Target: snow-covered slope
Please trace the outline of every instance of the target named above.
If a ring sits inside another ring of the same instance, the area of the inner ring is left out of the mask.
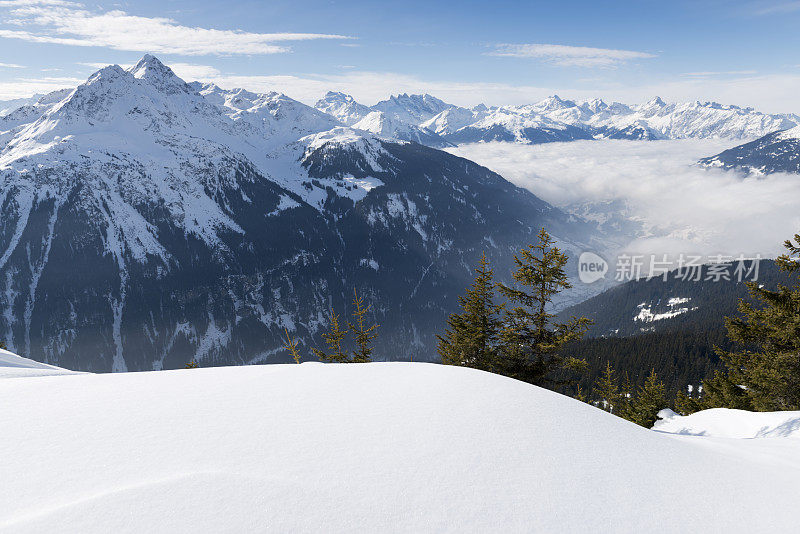
[[[410,141],[433,147],[453,146],[437,134],[425,128],[416,126],[399,120],[381,111],[372,111],[352,126],[353,128],[370,132],[375,134],[382,138],[389,140]]]
[[[439,113],[428,120],[421,123],[422,127],[430,130],[440,135],[448,135],[474,123],[486,114],[486,108],[484,107],[469,109],[458,107],[451,107]]]
[[[800,126],[794,128],[769,134],[756,140],[724,151],[717,155],[701,159],[699,164],[710,167],[717,167],[731,170],[736,169],[759,175],[769,174],[777,172],[800,173]]]
[[[717,408],[702,411],[686,416],[681,416],[668,409],[662,410],[659,414],[660,420],[655,423],[652,429],[663,432],[675,434],[721,438],[745,439],[764,438],[792,438],[796,440],[800,439],[800,411],[764,412],[752,412],[733,409]]]
[[[56,375],[73,374],[76,372],[68,370],[34,361],[17,355],[6,350],[0,349],[0,379],[39,376],[47,376]]]
[[[424,364],[390,363],[339,365],[314,364],[201,369],[109,375],[81,375],[4,381],[0,390],[0,473],[0,529],[11,532],[288,532],[701,532],[792,532],[797,528],[796,505],[800,492],[800,468],[795,439],[732,440],[666,434],[641,428],[578,401],[517,381],[469,369]]]

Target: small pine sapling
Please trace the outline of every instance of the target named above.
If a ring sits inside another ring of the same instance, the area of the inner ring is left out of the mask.
[[[364,306],[364,298],[358,295],[354,288],[354,294],[353,303],[354,309],[353,314],[354,322],[347,321],[349,329],[354,335],[357,348],[352,351],[352,357],[351,361],[354,363],[366,363],[372,361],[371,356],[373,351],[372,342],[377,336],[378,323],[367,326],[366,321],[366,317],[371,305]]]
[[[323,362],[334,363],[349,363],[350,359],[348,355],[344,350],[342,346],[342,342],[348,330],[342,328],[340,324],[340,316],[336,314],[335,310],[331,309],[328,330],[322,336],[328,348],[328,352],[314,347],[311,348],[312,352]]]
[[[285,333],[284,346],[283,344],[284,349],[288,351],[297,365],[298,364],[301,363],[301,357],[297,348],[299,340],[296,338],[292,338],[289,333],[288,328],[284,328]]]

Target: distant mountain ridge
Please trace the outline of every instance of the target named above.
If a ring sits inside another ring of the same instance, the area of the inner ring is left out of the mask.
[[[701,159],[699,163],[704,166],[729,170],[737,170],[756,175],[763,175],[781,172],[800,174],[800,126],[791,129],[768,134],[754,141],[740,145],[724,151],[717,155]]]
[[[444,141],[455,144],[477,142],[500,141],[530,144],[587,139],[618,139],[647,140],[701,138],[719,138],[735,140],[752,139],[800,125],[800,117],[793,114],[764,114],[753,109],[710,102],[668,103],[657,97],[643,104],[630,106],[616,102],[610,104],[598,99],[579,102],[563,99],[555,95],[530,105],[487,107],[483,105],[467,108],[448,104],[430,95],[398,95],[370,107],[357,103],[352,96],[330,92],[316,104],[317,108],[352,126],[372,111],[383,112],[401,123],[420,128],[441,137]],[[441,146],[442,140],[431,138]]]

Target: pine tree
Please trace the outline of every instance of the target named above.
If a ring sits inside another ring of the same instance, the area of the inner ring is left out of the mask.
[[[602,408],[611,413],[615,413],[619,411],[619,401],[621,396],[614,369],[608,360],[606,366],[600,378],[593,389],[594,394],[599,398]]]
[[[617,401],[618,407],[616,410],[616,415],[624,418],[625,413],[630,410],[630,406],[634,395],[634,389],[630,379],[630,374],[626,370],[623,374],[622,383],[619,390],[619,395]]]
[[[502,374],[536,384],[550,383],[561,384],[569,381],[555,381],[551,374],[557,370],[579,371],[585,368],[586,361],[575,358],[565,358],[558,353],[566,343],[581,338],[592,322],[586,318],[573,318],[565,323],[553,322],[555,315],[547,311],[554,297],[563,290],[571,287],[564,269],[568,259],[567,255],[554,246],[555,242],[543,227],[539,234],[537,244],[530,245],[513,258],[517,268],[513,275],[515,286],[498,285],[500,293],[507,298],[511,307],[505,311],[501,333],[501,355],[498,359]]]
[[[753,282],[747,282],[748,290],[752,298],[760,302],[760,308],[741,299],[738,307],[741,317],[725,319],[729,338],[744,348],[728,351],[717,350],[726,367],[726,372],[717,374],[711,379],[704,382],[704,395],[699,404],[704,407],[716,406],[751,409],[758,411],[791,410],[800,409],[800,285],[796,284],[792,287],[778,285],[777,290],[769,290]],[[800,233],[794,236],[794,243],[789,239],[783,244],[789,252],[777,258],[776,263],[780,269],[788,273],[800,272]]]
[[[192,359],[192,360],[188,362],[185,366],[186,369],[198,368],[199,366],[199,364],[195,361],[197,360]]]
[[[284,346],[283,344],[284,349],[288,351],[292,357],[295,363],[300,364],[301,357],[297,348],[299,340],[291,337],[289,333],[288,328],[284,328],[285,333]]]
[[[352,351],[352,362],[357,363],[364,363],[371,362],[372,342],[377,336],[376,330],[379,326],[378,324],[366,325],[366,315],[372,305],[364,306],[363,298],[358,295],[354,288],[353,306],[354,306],[353,316],[355,323],[347,321],[349,329],[354,335],[357,348]]]
[[[8,350],[7,346],[6,345],[3,341],[0,341],[0,349],[4,350]]]
[[[458,298],[462,312],[451,314],[447,321],[448,326],[443,336],[438,336],[438,345],[437,350],[444,364],[466,366],[491,371],[495,369],[496,347],[499,337],[500,326],[499,313],[502,307],[494,304],[494,273],[484,252],[475,270],[476,278],[464,295]]]
[[[315,347],[311,348],[312,352],[318,357],[320,361],[336,363],[349,363],[350,359],[348,355],[344,350],[342,346],[342,342],[348,330],[341,328],[339,321],[340,316],[336,314],[335,310],[331,309],[328,330],[322,336],[328,348],[329,353]]]
[[[631,399],[620,415],[626,419],[647,428],[651,428],[658,419],[657,413],[664,408],[668,405],[664,383],[658,377],[654,369],[653,369],[645,382]]]

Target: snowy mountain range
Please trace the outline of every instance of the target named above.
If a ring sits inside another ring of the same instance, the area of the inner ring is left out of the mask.
[[[800,173],[800,126],[791,129],[768,134],[754,141],[737,146],[710,157],[701,159],[700,164],[705,166],[721,168],[729,170],[734,169],[757,175],[764,175],[777,172]]]
[[[151,55],[129,68],[103,67],[76,89],[47,95],[0,118],[0,337],[15,351],[33,359],[78,370],[117,371],[180,367],[193,358],[203,364],[285,361],[280,338],[285,328],[303,340],[303,350],[316,341],[331,307],[345,311],[355,287],[373,306],[373,319],[382,325],[377,357],[399,343],[410,346],[415,359],[433,358],[435,337],[472,276],[471,267],[485,249],[503,278],[511,271],[512,255],[545,225],[568,251],[603,248],[609,237],[593,225],[561,211],[473,162],[415,143],[400,142],[367,131],[370,116],[396,122],[407,99],[396,99],[359,119],[363,130],[346,126],[335,117],[277,93],[260,94],[183,81]],[[441,104],[425,97],[407,112],[427,121]]]
[[[750,108],[723,105],[713,102],[667,103],[657,97],[644,104],[631,106],[615,102],[610,104],[598,99],[577,102],[553,96],[532,105],[490,107],[482,105],[466,108],[448,104],[430,95],[398,95],[370,107],[357,103],[351,96],[340,93],[330,92],[316,104],[316,108],[329,114],[348,125],[354,125],[372,112],[381,111],[396,123],[418,128],[442,138],[429,137],[428,145],[443,146],[442,141],[455,144],[475,142],[500,141],[534,144],[543,142],[585,139],[624,139],[647,140],[697,138],[751,139],[800,125],[800,117],[793,114],[765,114]],[[392,130],[383,130],[380,135],[391,135]]]

